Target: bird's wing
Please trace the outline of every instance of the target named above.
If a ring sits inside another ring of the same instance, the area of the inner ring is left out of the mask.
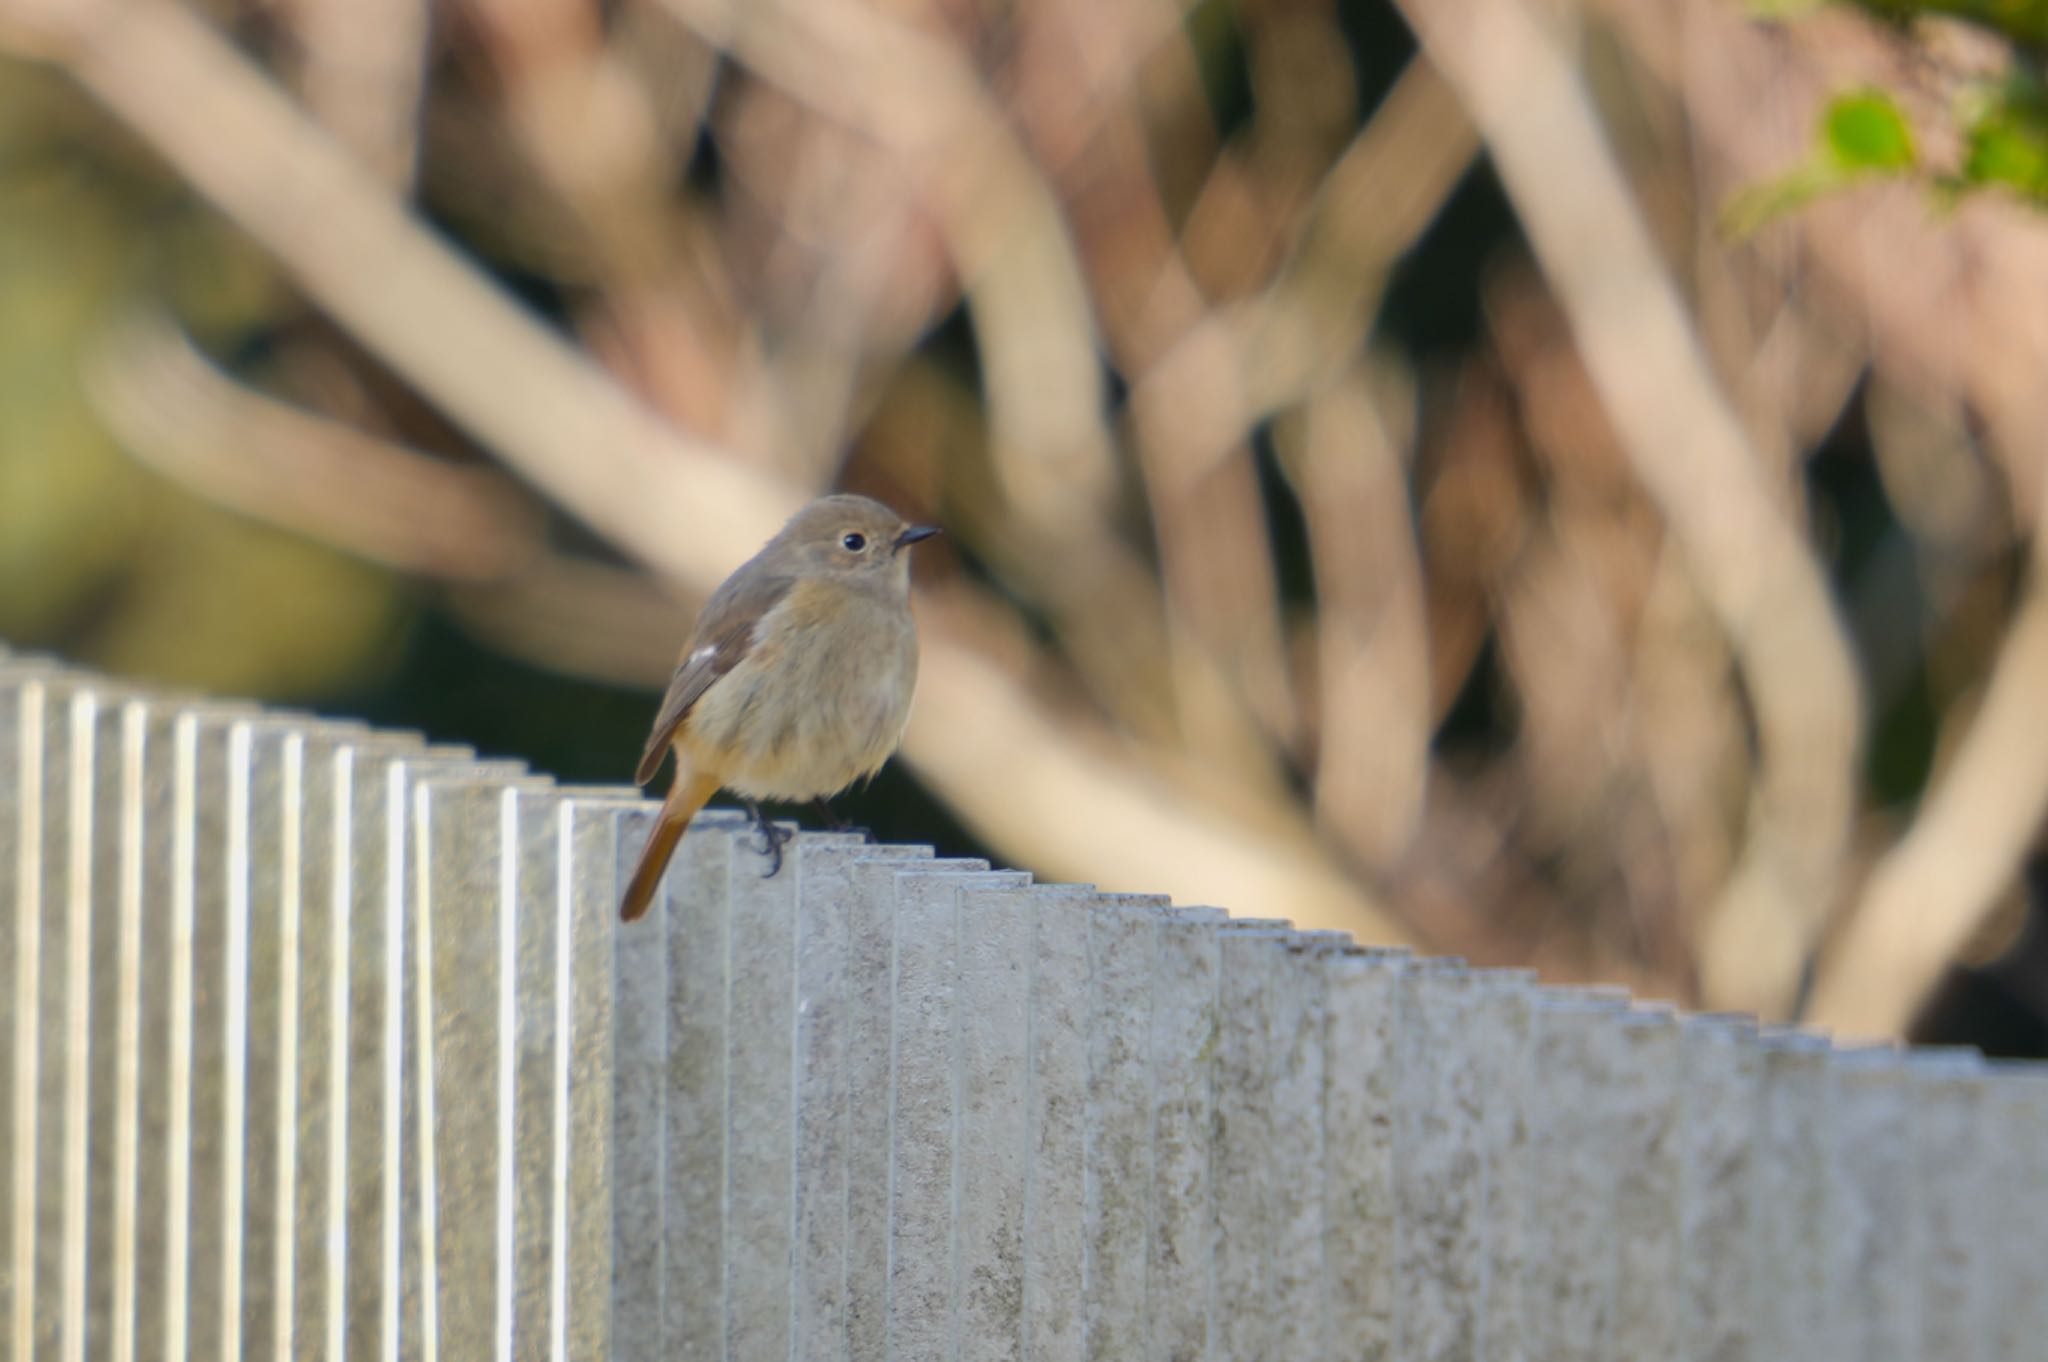
[[[793,587],[792,577],[737,574],[714,593],[694,627],[670,683],[637,768],[635,782],[643,786],[652,779],[685,719],[706,690],[747,656],[755,643],[755,626]]]

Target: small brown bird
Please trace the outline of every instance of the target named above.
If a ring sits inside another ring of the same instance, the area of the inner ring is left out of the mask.
[[[766,821],[756,800],[817,800],[830,820],[826,798],[878,770],[898,745],[908,717],[918,666],[917,640],[909,600],[909,548],[938,530],[906,523],[886,506],[864,497],[835,494],[810,503],[713,593],[688,638],[639,764],[635,783],[647,785],[670,749],[677,759],[673,782],[621,904],[622,920],[641,917],[694,814],[722,787],[740,795],[754,820],[776,874],[786,833]]]

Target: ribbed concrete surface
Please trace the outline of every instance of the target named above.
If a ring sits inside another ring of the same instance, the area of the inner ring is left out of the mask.
[[[2048,1072],[1958,1054],[1839,1048],[1814,1035],[1640,1006],[1607,990],[1543,989],[1525,975],[1372,950],[1274,921],[1067,886],[844,836],[802,834],[772,880],[739,819],[712,813],[690,834],[651,917],[620,929],[614,889],[645,833],[650,805],[625,791],[562,788],[513,766],[357,726],[133,691],[41,660],[0,658],[0,1359],[787,1359],[873,1362],[1704,1359],[1726,1362],[2048,1359]]]

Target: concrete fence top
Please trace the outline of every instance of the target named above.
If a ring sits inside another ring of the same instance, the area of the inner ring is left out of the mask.
[[[846,1362],[1714,1359],[1720,1362],[2048,1359],[2048,1071],[1958,1052],[1836,1047],[1821,1037],[1357,945],[1340,935],[1063,884],[846,835],[802,833],[771,879],[738,817],[709,813],[691,830],[649,919],[621,928],[615,902],[653,808],[630,790],[577,788],[411,734],[145,690],[30,657],[0,658],[0,1360],[761,1359]]]

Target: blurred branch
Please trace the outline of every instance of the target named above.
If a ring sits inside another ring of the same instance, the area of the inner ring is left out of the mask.
[[[1950,766],[1937,776],[1907,834],[1876,863],[1854,917],[1821,962],[1810,1009],[1813,1022],[1855,1036],[1900,1037],[1951,962],[2015,880],[2048,812],[2048,726],[2041,707],[2048,692],[2048,529],[2048,506],[2042,506],[2035,523],[2028,582],[2008,626],[1995,668]]]
[[[289,406],[242,387],[211,366],[165,316],[152,314],[135,317],[111,334],[89,376],[101,415],[131,451],[160,471],[218,502],[389,567],[437,578],[483,582],[511,576],[542,552],[546,528],[543,508],[495,468],[459,465],[394,446],[349,426]]]
[[[676,580],[702,592],[751,551],[802,498],[796,490],[734,465],[719,449],[684,438],[633,401],[607,375],[565,347],[408,216],[381,185],[350,162],[229,45],[183,7],[159,0],[134,0],[86,25],[34,11],[62,28],[53,35],[70,71],[282,262],[318,302],[450,416],[575,515]],[[1232,817],[1137,762],[1094,720],[1048,710],[1005,672],[964,644],[958,627],[943,615],[926,620],[925,665],[905,756],[964,819],[1015,858],[1052,872],[1087,875],[1108,887],[1162,889],[1191,901],[1211,899],[1387,941],[1403,936],[1305,835]]]
[[[671,13],[793,96],[842,120],[892,150],[937,220],[972,306],[1004,492],[1018,511],[1042,523],[1101,515],[1116,488],[1088,297],[1054,198],[975,76],[956,53],[897,19],[848,0],[813,0],[793,5],[736,4],[725,0],[660,0]]]
[[[725,254],[716,248],[717,224],[698,194],[674,194],[676,168],[689,163],[704,127],[717,76],[718,55],[692,34],[636,8],[626,29],[642,47],[665,55],[659,76],[639,65],[590,0],[458,0],[493,75],[486,116],[470,115],[469,140],[508,154],[507,176],[541,200],[528,213],[562,223],[551,235],[574,252],[574,271],[595,285],[575,311],[581,333],[649,403],[684,430],[737,448],[758,463],[764,451],[734,431],[734,396],[757,349],[753,318],[740,304]],[[479,185],[469,211],[495,224],[507,211],[506,194]]]
[[[859,429],[873,399],[869,380],[897,364],[954,299],[936,251],[925,247],[928,230],[877,150],[842,130],[809,134],[804,159],[818,175],[880,179],[855,203],[839,202],[840,232],[808,248],[813,273],[800,322],[763,336],[759,363],[742,376],[746,387],[735,399],[743,441],[768,452],[795,475],[821,486],[831,484],[845,453],[848,432]],[[840,161],[828,171],[819,161]]]
[[[1793,1006],[1806,958],[1831,907],[1848,835],[1860,738],[1859,695],[1849,652],[1817,566],[1763,482],[1757,458],[1718,388],[1582,85],[1558,42],[1519,0],[1405,0],[1402,6],[1430,55],[1458,90],[1485,139],[1538,257],[1573,325],[1589,371],[1638,474],[1670,523],[1748,678],[1756,709],[1762,760],[1742,859],[1705,927],[1702,986],[1709,1004],[1782,1016]]]
[[[1438,76],[1418,58],[1334,167],[1295,234],[1295,246],[1266,290],[1222,313],[1204,313],[1138,376],[1129,406],[1147,474],[1167,582],[1207,654],[1233,670],[1264,726],[1291,748],[1299,720],[1273,698],[1285,675],[1259,669],[1255,659],[1283,657],[1269,565],[1271,559],[1246,443],[1258,423],[1340,375],[1363,345],[1386,273],[1432,218],[1468,163],[1476,141]],[[1220,700],[1202,707],[1204,661],[1181,643],[1180,688],[1197,744],[1224,754],[1245,742]]]
[[[1446,418],[1417,457],[1428,476],[1418,479],[1417,533],[1423,560],[1431,670],[1431,729],[1444,722],[1469,686],[1493,630],[1487,609],[1526,543],[1536,504],[1524,465],[1526,453],[1508,388],[1490,357],[1468,356],[1449,388]]]
[[[1248,420],[1255,421],[1300,400],[1355,352],[1365,329],[1370,326],[1389,272],[1433,221],[1468,170],[1478,149],[1478,136],[1448,83],[1425,55],[1411,59],[1363,129],[1332,168],[1312,202],[1272,286],[1234,315]]]
[[[801,498],[666,426],[585,357],[565,347],[536,320],[414,220],[381,184],[349,160],[219,35],[175,0],[126,0],[110,9],[92,5],[46,33],[77,80],[281,261],[312,298],[484,444],[544,485],[569,510],[603,532],[648,550],[656,564],[687,579],[711,580],[758,547],[762,533],[796,507]],[[672,507],[695,501],[727,509],[677,534]]]
[[[297,83],[310,112],[377,178],[400,189],[411,182],[417,158],[417,130],[429,28],[428,0],[281,0],[280,7],[298,42]]]
[[[1317,651],[1318,731],[1314,792],[1316,816],[1370,867],[1384,872],[1408,850],[1419,826],[1427,793],[1432,724],[1429,654],[1421,562],[1410,511],[1407,459],[1384,421],[1364,367],[1348,381],[1330,387],[1309,403],[1303,420],[1282,422],[1274,434],[1306,517],[1318,606]]]
[[[579,0],[461,0],[493,61],[502,92],[503,117],[541,178],[574,212],[579,230],[596,243],[601,271],[628,286],[644,288],[658,275],[670,249],[666,194],[675,164],[689,153],[688,140],[677,146],[668,140],[677,133],[694,138],[693,119],[673,128],[664,126],[643,83],[607,44],[598,8]],[[701,114],[713,86],[712,54],[700,51],[694,64],[670,71],[671,96]]]
[[[1726,680],[1734,674],[1727,638],[1717,629],[1679,550],[1667,540],[1649,574],[1636,636],[1632,704],[1639,717],[1635,730],[1642,747],[1648,795],[1667,834],[1670,872],[1680,920],[1669,925],[1686,938],[1688,950],[1676,976],[1690,991],[1697,987],[1692,956],[1693,924],[1684,918],[1687,906],[1711,903],[1741,851],[1740,829],[1726,814],[1749,783],[1751,761],[1742,695]]]
[[[928,648],[906,748],[919,772],[944,794],[969,825],[1045,878],[1086,878],[1108,888],[1170,892],[1177,902],[1217,904],[1243,915],[1272,914],[1351,931],[1361,939],[1407,941],[1411,938],[1333,866],[1307,830],[1269,807],[1262,819],[1224,801],[1190,798],[1188,783],[1171,770],[1132,765],[1122,742],[1076,714],[1019,702],[1014,677],[979,652],[949,647],[941,657]],[[994,798],[962,799],[956,794],[979,787]]]
[[[1178,57],[1187,42],[1167,4],[1137,0],[1116,6],[1049,0],[1019,13],[1018,91],[1010,103],[1045,160],[1066,212],[1093,293],[1109,362],[1122,374],[1141,373],[1206,314],[1209,302],[1183,251],[1190,228],[1177,242],[1158,179],[1137,84],[1147,49]],[[1222,458],[1206,452],[1206,434],[1139,406],[1126,436],[1141,465],[1166,601],[1165,654],[1171,659],[1172,729],[1182,748],[1280,795],[1287,783],[1279,753],[1293,754],[1300,727],[1287,667],[1272,544],[1250,449],[1242,440]],[[1077,99],[1070,52],[1096,46],[1083,99]],[[1260,269],[1256,255],[1239,241],[1232,264],[1241,269]],[[1272,214],[1269,233],[1293,213],[1285,208]]]
[[[675,666],[675,641],[686,635],[693,613],[664,584],[639,571],[556,553],[545,553],[502,582],[454,585],[445,602],[458,622],[489,645],[538,667],[602,683],[658,689],[666,684]]]
[[[1388,273],[1440,210],[1469,165],[1477,146],[1476,135],[1443,79],[1426,57],[1416,57],[1336,165],[1310,207],[1273,284],[1257,296],[1204,319],[1136,380],[1130,406],[1143,418],[1171,424],[1195,469],[1233,448],[1262,420],[1310,395],[1316,387],[1345,373],[1365,341]]]

